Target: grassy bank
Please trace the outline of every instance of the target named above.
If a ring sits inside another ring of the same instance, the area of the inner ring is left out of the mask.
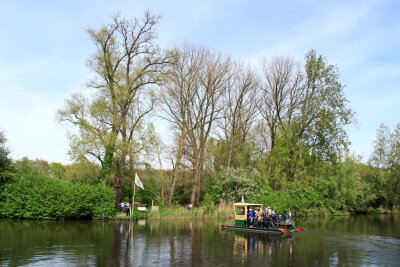
[[[225,218],[234,215],[234,210],[232,205],[220,205],[218,206],[203,207],[193,208],[190,210],[184,207],[160,208],[159,211],[151,211],[147,214],[147,218],[152,219],[162,219],[185,218],[194,218],[198,219],[207,218]]]
[[[205,207],[205,206],[194,208],[190,210],[181,206],[176,206],[171,208],[161,207],[160,206],[159,211],[153,211],[143,212],[135,211],[132,216],[132,219],[148,219],[152,220],[175,219],[205,219],[209,218],[216,219],[232,219],[234,216],[234,209],[232,204],[223,204],[217,206]],[[350,211],[343,211],[331,210],[323,208],[317,208],[313,209],[310,209],[294,214],[294,216],[298,217],[341,216],[346,216],[355,213]],[[359,214],[388,214],[399,213],[396,211],[392,211],[385,209],[372,209]],[[130,217],[123,214],[117,214],[116,219],[129,219]]]
[[[158,211],[152,211],[144,212],[134,211],[132,215],[132,219],[149,219],[153,220],[168,219],[204,219],[208,218],[221,219],[226,218],[233,217],[234,210],[232,205],[221,204],[217,206],[204,207],[206,206],[193,208],[190,210],[186,208],[181,206],[177,206],[170,208],[160,207]],[[116,219],[129,219],[130,217],[118,212]]]

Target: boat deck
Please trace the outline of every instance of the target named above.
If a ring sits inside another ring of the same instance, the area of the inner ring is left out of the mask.
[[[221,225],[221,228],[225,230],[235,231],[250,232],[256,233],[273,234],[282,234],[284,233],[280,230],[276,229],[258,228],[252,227],[239,227],[232,225]]]

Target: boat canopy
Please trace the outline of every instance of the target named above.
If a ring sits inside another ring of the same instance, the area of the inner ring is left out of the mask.
[[[263,204],[247,203],[235,203],[232,205],[239,207],[245,207],[252,206],[250,207],[258,206],[262,207],[263,205]]]
[[[241,203],[235,203],[233,204],[235,208],[235,226],[244,227],[246,224],[248,218],[247,217],[247,216],[249,209],[253,208],[253,209],[257,208],[260,212],[263,208],[263,204],[249,203],[243,203],[239,202]]]

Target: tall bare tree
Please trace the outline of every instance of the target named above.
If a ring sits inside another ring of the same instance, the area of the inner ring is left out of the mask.
[[[204,169],[206,146],[209,139],[212,127],[214,122],[217,118],[222,109],[222,97],[228,85],[230,64],[231,60],[220,55],[214,55],[206,50],[206,57],[200,73],[200,86],[197,90],[191,102],[189,113],[189,120],[192,130],[188,134],[188,147],[187,154],[193,166],[193,177],[194,177],[191,196],[191,203],[196,206],[200,204],[200,196],[204,181]]]
[[[221,115],[218,124],[220,131],[219,135],[220,139],[226,142],[227,148],[227,167],[234,167],[235,163],[235,156],[242,145],[246,143],[249,132],[253,129],[256,117],[258,114],[258,106],[259,100],[257,97],[257,91],[259,87],[259,81],[257,76],[249,67],[245,67],[242,63],[232,63],[229,76],[227,87],[225,91]]]
[[[163,118],[167,120],[176,134],[176,139],[177,147],[175,151],[175,157],[173,161],[173,170],[167,203],[171,207],[176,183],[181,169],[181,165],[185,150],[184,144],[189,132],[196,128],[198,124],[191,124],[190,108],[193,103],[193,100],[197,91],[200,86],[201,69],[206,57],[207,52],[204,50],[198,50],[188,46],[181,46],[183,47],[173,49],[171,53],[174,57],[174,60],[170,67],[167,80],[164,87],[160,92],[160,99],[162,104]]]
[[[229,65],[229,59],[214,55],[209,51],[205,49],[199,49],[188,46],[182,46],[173,50],[176,57],[176,59],[170,70],[168,81],[164,89],[161,93],[161,99],[164,105],[163,109],[167,119],[172,125],[176,133],[177,146],[168,204],[171,205],[176,181],[184,160],[189,168],[193,175],[191,201],[192,205],[198,205],[203,181],[204,156],[207,142],[209,138],[213,123],[221,109],[220,100],[225,89],[228,75]]]
[[[264,81],[261,92],[261,99],[259,107],[262,116],[268,125],[270,137],[270,150],[272,150],[275,144],[277,135],[280,130],[284,132],[289,128],[295,116],[298,115],[304,91],[304,76],[299,67],[294,61],[293,59],[286,57],[277,57],[272,59],[269,63],[264,60],[263,65]]]

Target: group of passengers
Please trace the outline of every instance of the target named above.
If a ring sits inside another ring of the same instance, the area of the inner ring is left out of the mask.
[[[248,226],[259,227],[263,227],[270,228],[274,227],[274,225],[278,223],[283,222],[287,224],[291,224],[292,216],[291,218],[291,213],[289,210],[289,216],[285,217],[281,215],[277,215],[274,208],[273,207],[271,208],[268,206],[265,211],[261,210],[259,209],[261,208],[250,208],[247,215],[248,218],[247,223]]]

